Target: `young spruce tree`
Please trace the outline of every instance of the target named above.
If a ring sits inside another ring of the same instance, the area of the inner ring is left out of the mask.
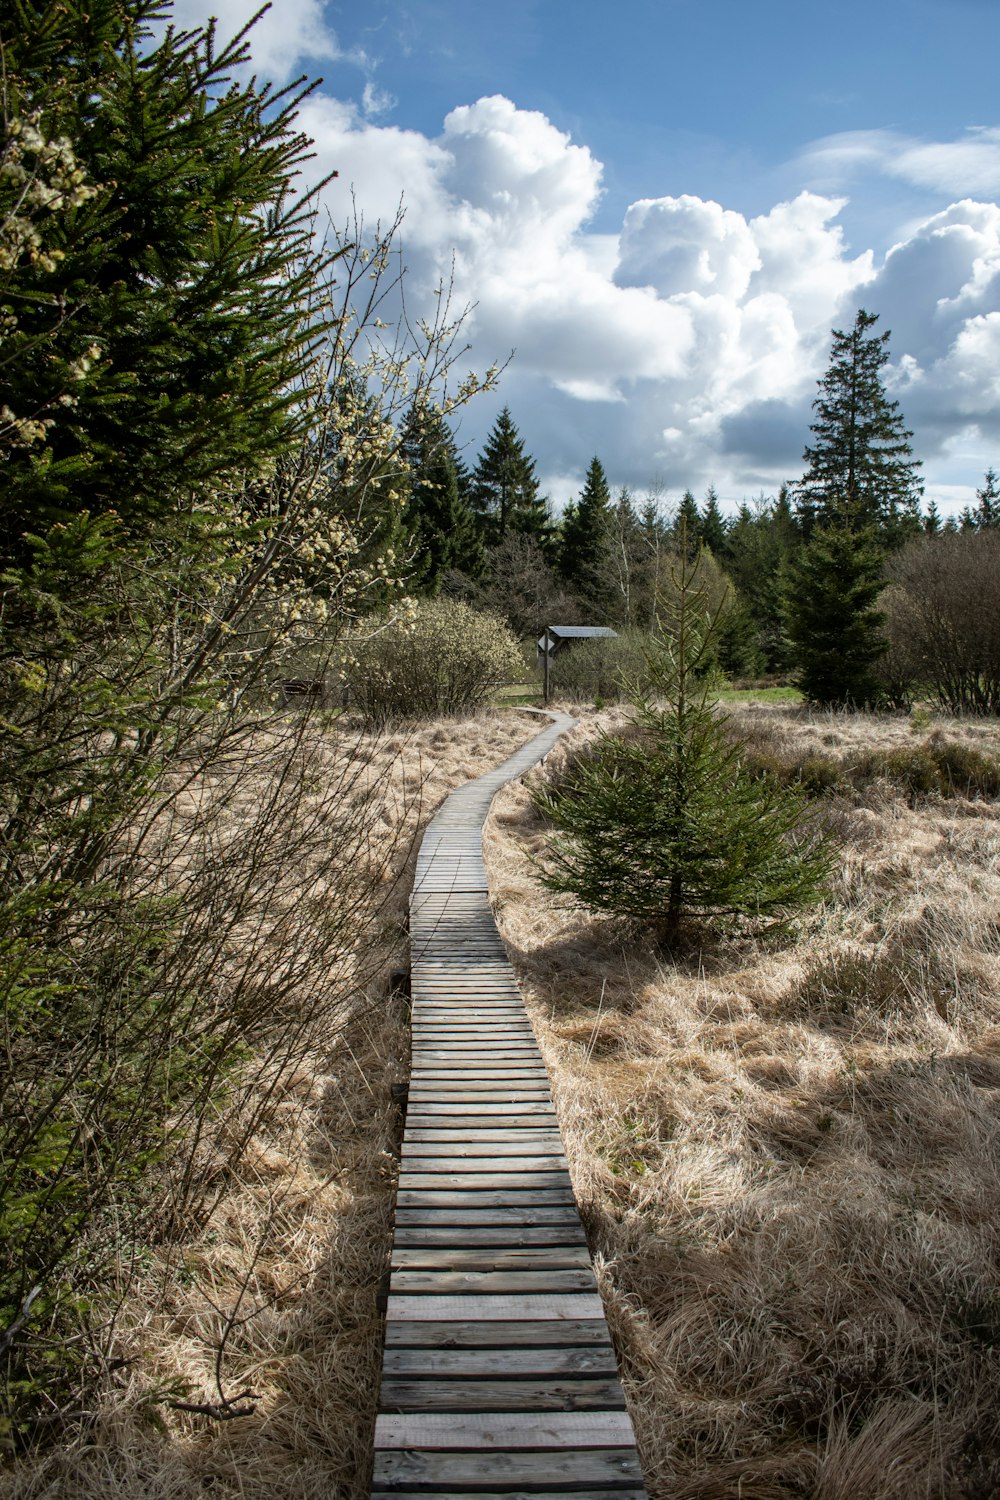
[[[651,931],[667,946],[677,943],[685,919],[756,930],[783,923],[794,911],[818,901],[830,866],[831,848],[821,833],[805,830],[803,797],[768,778],[751,774],[697,673],[713,652],[722,610],[710,610],[699,557],[688,558],[684,535],[674,574],[667,645],[648,663],[654,689],[637,701],[638,739],[603,736],[592,756],[581,761],[562,783],[539,792],[535,802],[554,827],[542,878],[544,884],[592,909],[625,918]]]

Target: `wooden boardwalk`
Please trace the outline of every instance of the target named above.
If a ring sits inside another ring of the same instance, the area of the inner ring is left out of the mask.
[[[552,724],[497,769],[452,793],[428,828],[420,849],[411,906],[412,1069],[397,1202],[380,1407],[375,1428],[374,1500],[437,1496],[544,1500],[557,1494],[639,1500],[645,1493],[612,1348],[569,1178],[545,1070],[505,951],[492,918],[481,844],[482,827],[495,791],[539,761],[573,720],[552,713]]]

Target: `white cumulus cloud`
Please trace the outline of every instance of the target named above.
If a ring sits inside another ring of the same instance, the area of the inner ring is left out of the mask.
[[[344,57],[334,33],[325,20],[323,0],[277,0],[255,25],[251,33],[253,69],[262,77],[283,81],[295,72],[325,60],[336,60]],[[170,20],[180,28],[191,28],[206,24],[209,13],[217,19],[220,39],[227,40],[245,27],[260,6],[255,0],[211,0],[210,6],[203,0],[174,0]]]
[[[859,304],[877,313],[892,331],[890,380],[914,433],[918,457],[947,456],[958,431],[989,444],[999,438],[1000,302],[1000,207],[968,196],[910,226],[887,251],[849,249],[838,216],[846,205],[843,195],[803,190],[753,218],[691,194],[642,199],[628,207],[617,235],[590,229],[601,194],[601,163],[542,114],[495,95],[451,110],[434,138],[366,119],[361,108],[316,95],[304,105],[302,124],[317,141],[320,168],[341,173],[328,198],[335,218],[345,217],[349,184],[368,220],[390,220],[402,198],[406,211],[402,238],[417,302],[454,263],[458,300],[475,304],[465,329],[479,368],[516,350],[501,391],[555,492],[598,451],[614,481],[641,487],[659,474],[672,489],[716,483],[732,499],[800,474],[817,378],[825,368],[832,326],[849,326]],[[931,175],[935,148],[880,131],[821,142],[812,156],[844,169]],[[988,181],[990,153],[1000,153],[1000,133],[981,132],[954,147],[966,178]],[[493,413],[466,419],[475,438]]]

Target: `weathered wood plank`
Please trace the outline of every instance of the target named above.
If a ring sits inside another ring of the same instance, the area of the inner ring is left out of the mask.
[[[444,1379],[437,1377],[428,1380],[383,1378],[379,1405],[384,1413],[450,1412],[454,1413],[493,1412],[611,1411],[624,1409],[624,1398],[617,1378],[550,1378],[545,1380],[481,1379]]]
[[[563,1187],[516,1188],[512,1187],[459,1191],[452,1188],[399,1188],[396,1201],[401,1207],[420,1208],[468,1208],[511,1207],[557,1205],[575,1208],[575,1199],[569,1186]]]
[[[405,1138],[401,1148],[403,1160],[415,1163],[425,1159],[438,1159],[446,1154],[451,1160],[499,1160],[529,1153],[535,1157],[558,1157],[564,1166],[566,1161],[559,1136],[549,1132],[542,1132],[532,1135],[522,1131],[515,1134],[512,1140],[484,1138],[479,1132],[473,1139],[463,1140],[452,1137],[435,1137],[429,1132],[420,1130],[415,1138]]]
[[[490,1452],[523,1450],[624,1448],[634,1440],[628,1414],[621,1411],[531,1414],[521,1413],[406,1414],[380,1413],[375,1419],[375,1450],[485,1450]]]
[[[587,1245],[570,1246],[542,1245],[478,1248],[451,1244],[445,1247],[432,1245],[402,1245],[394,1243],[390,1263],[393,1270],[414,1269],[460,1271],[541,1270],[592,1269]]]
[[[609,1331],[602,1312],[600,1317],[551,1319],[458,1319],[388,1320],[386,1326],[386,1347],[437,1350],[476,1348],[484,1349],[525,1348],[535,1351],[550,1348],[575,1348],[588,1347],[611,1351]]]
[[[580,1346],[537,1348],[482,1348],[436,1349],[388,1348],[385,1352],[383,1372],[390,1377],[492,1378],[533,1379],[571,1375],[617,1377],[617,1365],[613,1349],[609,1343],[603,1346]]]
[[[515,1485],[532,1485],[535,1489],[548,1485],[615,1485],[615,1481],[626,1481],[633,1485],[643,1485],[636,1449],[623,1445],[619,1448],[595,1449],[554,1449],[548,1452],[510,1452],[504,1455],[504,1481],[508,1491]],[[418,1484],[424,1492],[438,1486],[444,1496],[453,1497],[462,1485],[495,1485],[499,1478],[495,1452],[421,1452],[403,1449],[375,1449],[375,1491],[380,1487],[397,1488],[406,1484]]]
[[[540,1489],[536,1487],[485,1491],[481,1489],[473,1491],[459,1491],[450,1486],[447,1490],[398,1488],[389,1491],[380,1489],[372,1492],[371,1500],[648,1500],[645,1489],[596,1487],[588,1484],[585,1489],[576,1484],[571,1490]],[[498,1480],[494,1474],[494,1484]]]
[[[372,1492],[371,1500],[649,1500],[645,1490],[626,1487],[598,1487],[588,1484],[585,1488],[575,1484],[570,1491],[564,1488],[557,1491],[550,1488],[506,1488],[502,1490],[457,1490],[450,1484],[447,1491],[437,1488],[396,1488],[391,1491],[381,1489]],[[493,1475],[493,1484],[499,1483],[498,1476]]]
[[[453,1193],[464,1192],[475,1196],[532,1191],[549,1191],[563,1194],[568,1201],[574,1200],[568,1174],[561,1172],[534,1171],[536,1172],[503,1174],[430,1173],[402,1172],[399,1178],[399,1192],[404,1193],[414,1192]]]
[[[578,1230],[572,1225],[520,1225],[516,1223],[496,1225],[429,1226],[423,1222],[412,1226],[396,1223],[393,1252],[411,1249],[441,1249],[460,1256],[466,1250],[487,1249],[500,1253],[505,1249],[512,1251],[519,1249],[551,1250],[555,1253],[572,1249],[590,1258],[582,1228]]]
[[[461,1295],[536,1294],[555,1294],[597,1291],[593,1270],[583,1269],[448,1270],[434,1269],[397,1269],[391,1273],[390,1294],[407,1295],[423,1294],[441,1296]]]
[[[405,1173],[514,1173],[567,1171],[567,1162],[561,1150],[534,1151],[523,1143],[516,1143],[522,1154],[516,1155],[494,1151],[465,1153],[447,1145],[415,1147],[402,1157],[401,1164]]]
[[[428,1121],[438,1119],[451,1125],[466,1119],[472,1126],[477,1122],[499,1121],[507,1118],[534,1122],[540,1119],[556,1120],[552,1104],[530,1099],[520,1104],[507,1102],[493,1103],[481,1100],[471,1103],[462,1102],[452,1103],[447,1099],[429,1104],[411,1101],[407,1121]]]
[[[566,1319],[579,1320],[603,1318],[603,1307],[599,1296],[594,1293],[537,1294],[528,1293],[461,1295],[420,1295],[396,1294],[390,1289],[387,1311],[387,1321],[471,1322],[496,1320],[533,1322]]]
[[[397,1230],[402,1227],[467,1226],[500,1226],[529,1228],[535,1226],[581,1227],[576,1204],[502,1204],[498,1206],[486,1204],[478,1197],[472,1205],[465,1195],[458,1206],[440,1205],[436,1207],[397,1205],[396,1218]]]
[[[551,1144],[561,1148],[561,1137],[558,1131],[543,1126],[521,1125],[504,1123],[496,1126],[471,1126],[465,1129],[442,1126],[423,1126],[407,1128],[403,1144],[403,1150],[420,1145],[448,1145],[453,1144],[483,1147],[484,1153],[491,1145],[498,1146],[505,1142],[516,1143]]]

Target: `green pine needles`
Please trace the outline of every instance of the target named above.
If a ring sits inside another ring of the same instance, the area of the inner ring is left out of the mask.
[[[538,792],[535,803],[555,828],[541,878],[544,884],[594,910],[620,916],[650,930],[669,948],[680,938],[685,920],[755,931],[781,925],[795,912],[820,900],[833,855],[828,837],[806,822],[804,797],[750,771],[711,700],[708,680],[698,674],[710,661],[723,611],[708,609],[700,555],[688,560],[683,542],[675,568],[671,627],[648,666],[653,688],[637,698],[637,738],[603,737],[593,755],[579,763],[561,785]]]

